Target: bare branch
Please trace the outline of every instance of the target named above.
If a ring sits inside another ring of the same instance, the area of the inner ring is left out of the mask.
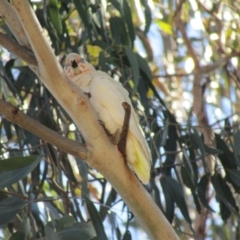
[[[209,15],[211,15],[214,20],[216,24],[219,38],[218,39],[218,43],[219,47],[218,45],[219,51],[221,53],[226,53],[226,50],[222,41],[223,37],[223,26],[222,21],[218,16],[218,9],[217,11],[210,11],[202,2],[198,0],[197,2],[199,6],[205,10]],[[214,9],[216,10],[216,8]]]
[[[239,57],[240,55],[240,53],[236,52],[233,53],[227,56],[223,57],[217,61],[212,64],[211,64],[201,67],[201,72],[202,74],[206,74],[211,72],[219,68],[224,66],[231,58],[235,57]]]
[[[179,73],[174,73],[176,74],[170,74],[156,75],[151,76],[154,78],[165,78],[180,77],[187,77],[193,75],[193,73],[181,73],[183,74]]]
[[[63,151],[75,156],[79,157],[84,160],[88,159],[87,158],[88,151],[86,147],[79,143],[64,137],[50,129],[33,119],[23,113],[16,107],[11,104],[4,101],[4,100],[0,99],[0,113],[8,120],[22,127],[51,144],[55,146]]]
[[[19,44],[25,47],[30,49],[30,45],[25,32],[19,20],[18,16],[16,12],[12,7],[7,0],[1,0],[0,3],[0,15],[6,22],[8,26],[17,40]]]
[[[0,32],[0,45],[7,49],[7,50],[11,52],[23,60],[27,63],[31,65],[37,65],[37,61],[33,54],[30,51],[30,50],[20,45],[16,42],[6,35]]]

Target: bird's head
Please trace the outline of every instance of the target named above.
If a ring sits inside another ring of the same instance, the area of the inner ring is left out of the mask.
[[[68,76],[70,77],[83,73],[87,71],[94,70],[95,68],[89,63],[77,54],[75,53],[70,53],[67,57],[65,63],[65,70]]]

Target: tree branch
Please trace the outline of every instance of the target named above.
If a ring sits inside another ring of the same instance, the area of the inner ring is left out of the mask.
[[[30,51],[30,50],[20,45],[16,42],[6,35],[0,32],[0,45],[7,49],[23,60],[27,63],[31,65],[37,65],[37,61],[33,54]]]
[[[6,0],[1,0],[0,3],[0,15],[6,22],[11,31],[17,40],[19,44],[29,49],[30,49],[30,45],[26,35],[16,12],[12,7],[10,3]]]
[[[189,54],[193,60],[195,67],[196,68],[198,69],[200,67],[199,62],[196,55],[194,50],[185,30],[185,28],[181,18],[181,14],[182,6],[184,2],[184,0],[182,0],[178,5],[177,9],[175,13],[174,20],[175,24],[181,33],[185,43],[187,47],[187,50]]]
[[[172,227],[159,208],[133,173],[124,162],[122,156],[119,152],[117,146],[113,145],[109,140],[103,129],[98,122],[96,114],[93,110],[87,96],[71,82],[66,78],[62,69],[55,57],[51,48],[43,36],[41,27],[27,0],[12,0],[12,3],[18,13],[19,18],[27,36],[32,49],[37,59],[38,65],[35,72],[54,96],[57,100],[68,113],[78,127],[85,139],[89,153],[87,163],[93,168],[100,172],[110,183],[120,195],[147,232],[150,238],[155,240],[162,239],[168,239],[173,240],[178,238]]]
[[[20,126],[39,137],[51,144],[55,146],[63,151],[75,156],[79,157],[84,160],[88,158],[87,157],[88,152],[86,147],[77,142],[64,137],[50,129],[33,119],[23,113],[16,107],[11,104],[4,101],[4,100],[0,99],[0,113],[8,120]]]

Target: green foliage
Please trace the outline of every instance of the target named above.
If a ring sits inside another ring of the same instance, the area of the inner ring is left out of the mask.
[[[146,0],[139,1],[142,10],[142,14],[137,10],[136,1],[116,0],[107,1],[73,0],[53,0],[46,2],[32,2],[37,16],[62,66],[67,53],[79,52],[98,69],[106,72],[122,83],[129,93],[150,147],[153,159],[151,179],[147,189],[168,220],[179,230],[179,235],[184,236],[183,232],[193,235],[193,220],[205,209],[209,210],[207,226],[206,236],[213,239],[221,233],[222,239],[229,234],[224,222],[228,221],[237,237],[239,226],[238,200],[240,191],[240,157],[239,104],[237,100],[239,95],[239,46],[240,34],[236,27],[240,16],[238,11],[224,2],[223,10],[217,3],[209,3],[208,7],[197,1],[191,4],[186,0],[181,7],[174,1],[162,2],[163,8],[153,0],[154,10]],[[75,159],[0,116],[0,223],[4,236],[9,236],[9,240],[20,239],[114,239],[128,240],[133,238],[136,229],[133,216],[120,197],[105,179],[79,159]],[[17,106],[26,114],[51,129],[77,141],[84,143],[83,138],[68,115],[25,63],[1,48],[0,61],[0,97]],[[1,21],[0,30],[13,38],[6,24]],[[204,130],[209,131],[214,137],[214,143],[209,145]],[[194,57],[198,60],[199,66],[190,67]],[[222,63],[211,70],[205,71],[218,62]],[[225,108],[231,108],[231,114],[223,112]],[[180,19],[183,24],[184,31],[178,26]],[[178,11],[182,12],[178,22],[176,20]],[[201,82],[196,82],[197,75],[201,78]],[[195,85],[199,87],[197,92],[193,91]],[[220,215],[222,220],[214,221]],[[195,109],[200,105],[200,113]],[[198,20],[197,28],[193,23]],[[153,54],[154,60],[149,60]],[[156,30],[151,30],[152,25]],[[156,55],[162,49],[160,55]],[[217,114],[220,110],[221,116]]]

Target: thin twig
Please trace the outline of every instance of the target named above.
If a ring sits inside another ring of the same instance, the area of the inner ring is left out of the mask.
[[[154,75],[151,77],[156,78],[165,78],[180,77],[187,77],[193,75],[193,73],[182,73],[184,74],[178,73],[174,73],[176,74],[164,74],[160,75],[162,74],[158,75]]]

